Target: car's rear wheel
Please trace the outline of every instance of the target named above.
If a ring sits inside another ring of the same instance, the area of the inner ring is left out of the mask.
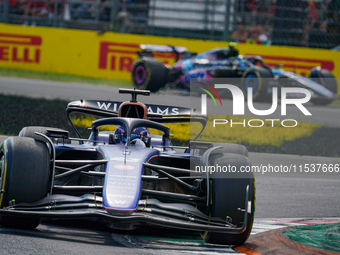
[[[210,146],[217,147],[222,147],[218,149],[217,149],[212,152],[212,155],[224,153],[230,153],[244,155],[242,156],[248,157],[249,155],[247,148],[244,146],[239,144],[227,143],[215,143],[198,141],[191,141],[190,145],[191,149],[197,147],[198,144],[199,148],[201,148],[197,153],[197,154],[202,155],[206,150],[210,148]]]
[[[132,68],[132,81],[134,86],[138,89],[144,89],[149,90],[152,92],[156,92],[165,86],[167,81],[168,70],[164,64],[160,61],[153,58],[145,57],[137,59]]]
[[[34,138],[18,137],[9,137],[0,147],[0,187],[2,191],[0,199],[0,209],[14,204],[37,202],[47,195],[49,186],[50,164],[50,158],[49,151],[45,143],[32,139]],[[0,216],[0,224],[4,227],[28,229],[35,229],[39,224],[41,219],[37,218],[16,217],[8,216]]]
[[[255,66],[255,67],[248,70],[243,74],[243,84],[244,94],[246,98],[248,94],[248,88],[252,88],[253,101],[254,100],[267,100],[271,98],[271,95],[268,94],[268,79],[272,79],[273,77],[271,70],[261,67]]]
[[[57,131],[66,132],[68,131],[62,129],[49,127],[35,126],[26,126],[28,127],[24,127],[19,133],[19,136],[22,137],[28,137],[33,138],[40,141],[44,141],[44,137],[43,139],[40,135],[36,134],[36,132],[46,135],[47,135],[47,130],[53,131]],[[56,138],[59,143],[71,143],[69,139]]]
[[[241,245],[246,241],[250,234],[252,228],[255,212],[255,197],[256,199],[255,179],[253,173],[241,173],[212,172],[210,176],[210,181],[209,186],[210,194],[209,205],[207,214],[212,217],[218,217],[226,221],[230,220],[232,224],[239,228],[243,225],[245,212],[244,211],[246,203],[248,205],[247,216],[248,219],[243,232],[238,234],[207,232],[202,233],[202,237],[206,242],[210,243],[228,245]],[[223,157],[212,157],[211,161],[211,165],[217,167],[230,166],[238,171],[241,169],[241,166],[246,167],[251,165],[247,157],[237,154],[223,154]],[[248,200],[246,202],[246,195],[247,186],[249,187]]]
[[[324,86],[329,90],[334,93],[337,94],[338,88],[337,81],[333,74],[329,71],[324,69],[317,68],[313,68],[311,72],[308,77],[315,81],[316,82]],[[335,99],[329,98],[323,98],[319,97],[321,98],[313,98],[312,97],[311,102],[317,105],[326,105],[332,102]]]

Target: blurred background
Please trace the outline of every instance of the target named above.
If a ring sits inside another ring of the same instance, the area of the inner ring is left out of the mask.
[[[278,45],[318,48],[333,48],[340,44],[340,0],[0,0],[0,23],[19,24],[26,26],[46,26],[93,30],[101,32],[110,31],[125,33],[141,34],[214,40],[229,40],[239,42],[248,42],[257,44]]]

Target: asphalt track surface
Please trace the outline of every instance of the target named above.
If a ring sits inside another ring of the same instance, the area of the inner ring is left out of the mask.
[[[299,217],[308,218],[331,217],[339,217],[340,207],[340,173],[298,173],[256,173],[257,202],[255,223],[263,218],[294,218]],[[25,231],[0,228],[0,239],[1,249],[0,254],[98,254],[180,254],[185,251],[191,253],[198,254],[194,247],[182,250],[172,250],[171,246],[166,248],[154,246],[147,250],[133,245],[127,241],[122,239],[123,235],[108,231],[87,226],[82,223],[68,224],[53,224],[49,222],[41,225],[35,231]],[[88,99],[115,100],[119,101],[130,99],[125,95],[117,95],[117,88],[95,85],[43,81],[8,78],[0,78],[0,93],[7,94],[44,98],[73,100],[81,98]],[[329,164],[340,164],[340,158],[314,157],[291,155],[250,153],[250,159],[253,165],[269,164],[273,166],[288,165],[301,165],[314,163]],[[310,105],[306,108],[312,112],[313,118],[308,120],[328,126],[340,127],[340,109],[332,106],[320,107]],[[192,106],[194,102],[188,102],[190,97],[174,96],[161,92],[152,97],[143,97],[142,102],[175,106],[177,101],[183,106]],[[299,111],[293,107],[288,107],[289,118],[303,119]],[[230,250],[224,248],[220,251],[215,247],[218,252],[229,254]],[[266,107],[266,104],[259,104],[258,107]],[[6,137],[1,136],[0,143]],[[165,233],[161,230],[160,235]],[[233,105],[230,100],[229,105]]]

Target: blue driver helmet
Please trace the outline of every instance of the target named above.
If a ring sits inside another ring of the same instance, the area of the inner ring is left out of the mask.
[[[114,139],[116,144],[125,144],[127,139],[127,133],[125,127],[123,126],[118,125],[114,133]],[[147,128],[143,127],[138,127],[133,130],[131,136],[131,141],[133,141],[137,139],[143,141],[148,135],[148,133]]]

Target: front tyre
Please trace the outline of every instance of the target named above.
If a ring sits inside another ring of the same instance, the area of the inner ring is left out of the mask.
[[[335,94],[337,94],[338,88],[337,80],[331,72],[327,70],[319,68],[313,68],[308,76],[308,78],[309,78],[318,83],[322,85],[329,90]],[[311,99],[311,102],[316,105],[326,105],[332,102],[334,100],[331,98],[325,98],[317,97]]]
[[[243,225],[245,212],[242,211],[245,207],[246,202],[248,204],[247,221],[244,232],[237,234],[206,232],[201,234],[205,241],[209,243],[227,245],[242,245],[248,238],[251,232],[255,213],[255,197],[256,199],[255,179],[253,173],[224,173],[212,172],[210,176],[210,181],[209,185],[210,193],[210,198],[208,211],[208,215],[212,217],[218,217],[224,220],[230,219],[232,224],[239,228]],[[223,157],[212,157],[211,162],[211,166],[232,166],[239,171],[242,166],[250,166],[250,163],[247,157],[237,154],[223,154]],[[248,201],[246,201],[246,192],[247,186],[249,186]]]
[[[32,138],[20,137],[9,137],[0,147],[0,188],[4,191],[1,195],[0,200],[0,207],[1,209],[15,203],[15,205],[22,203],[29,203],[38,201],[47,196],[49,186],[50,164],[50,158],[49,151],[45,143],[37,141]],[[13,217],[9,216],[0,216],[0,225],[4,227],[27,229],[35,229],[40,223],[40,218]]]
[[[156,59],[147,57],[143,57],[136,60],[132,68],[132,80],[133,84],[137,89],[148,90],[152,92],[156,92],[165,86],[167,82],[168,70],[163,63]]]
[[[246,147],[242,145],[238,144],[228,143],[215,143],[199,141],[191,141],[190,144],[190,149],[191,147],[193,151],[195,149],[194,154],[199,155],[203,155],[204,152],[208,149],[212,147],[222,147],[218,149],[217,149],[212,152],[212,155],[226,153],[228,153],[239,154],[249,158],[249,153]]]

